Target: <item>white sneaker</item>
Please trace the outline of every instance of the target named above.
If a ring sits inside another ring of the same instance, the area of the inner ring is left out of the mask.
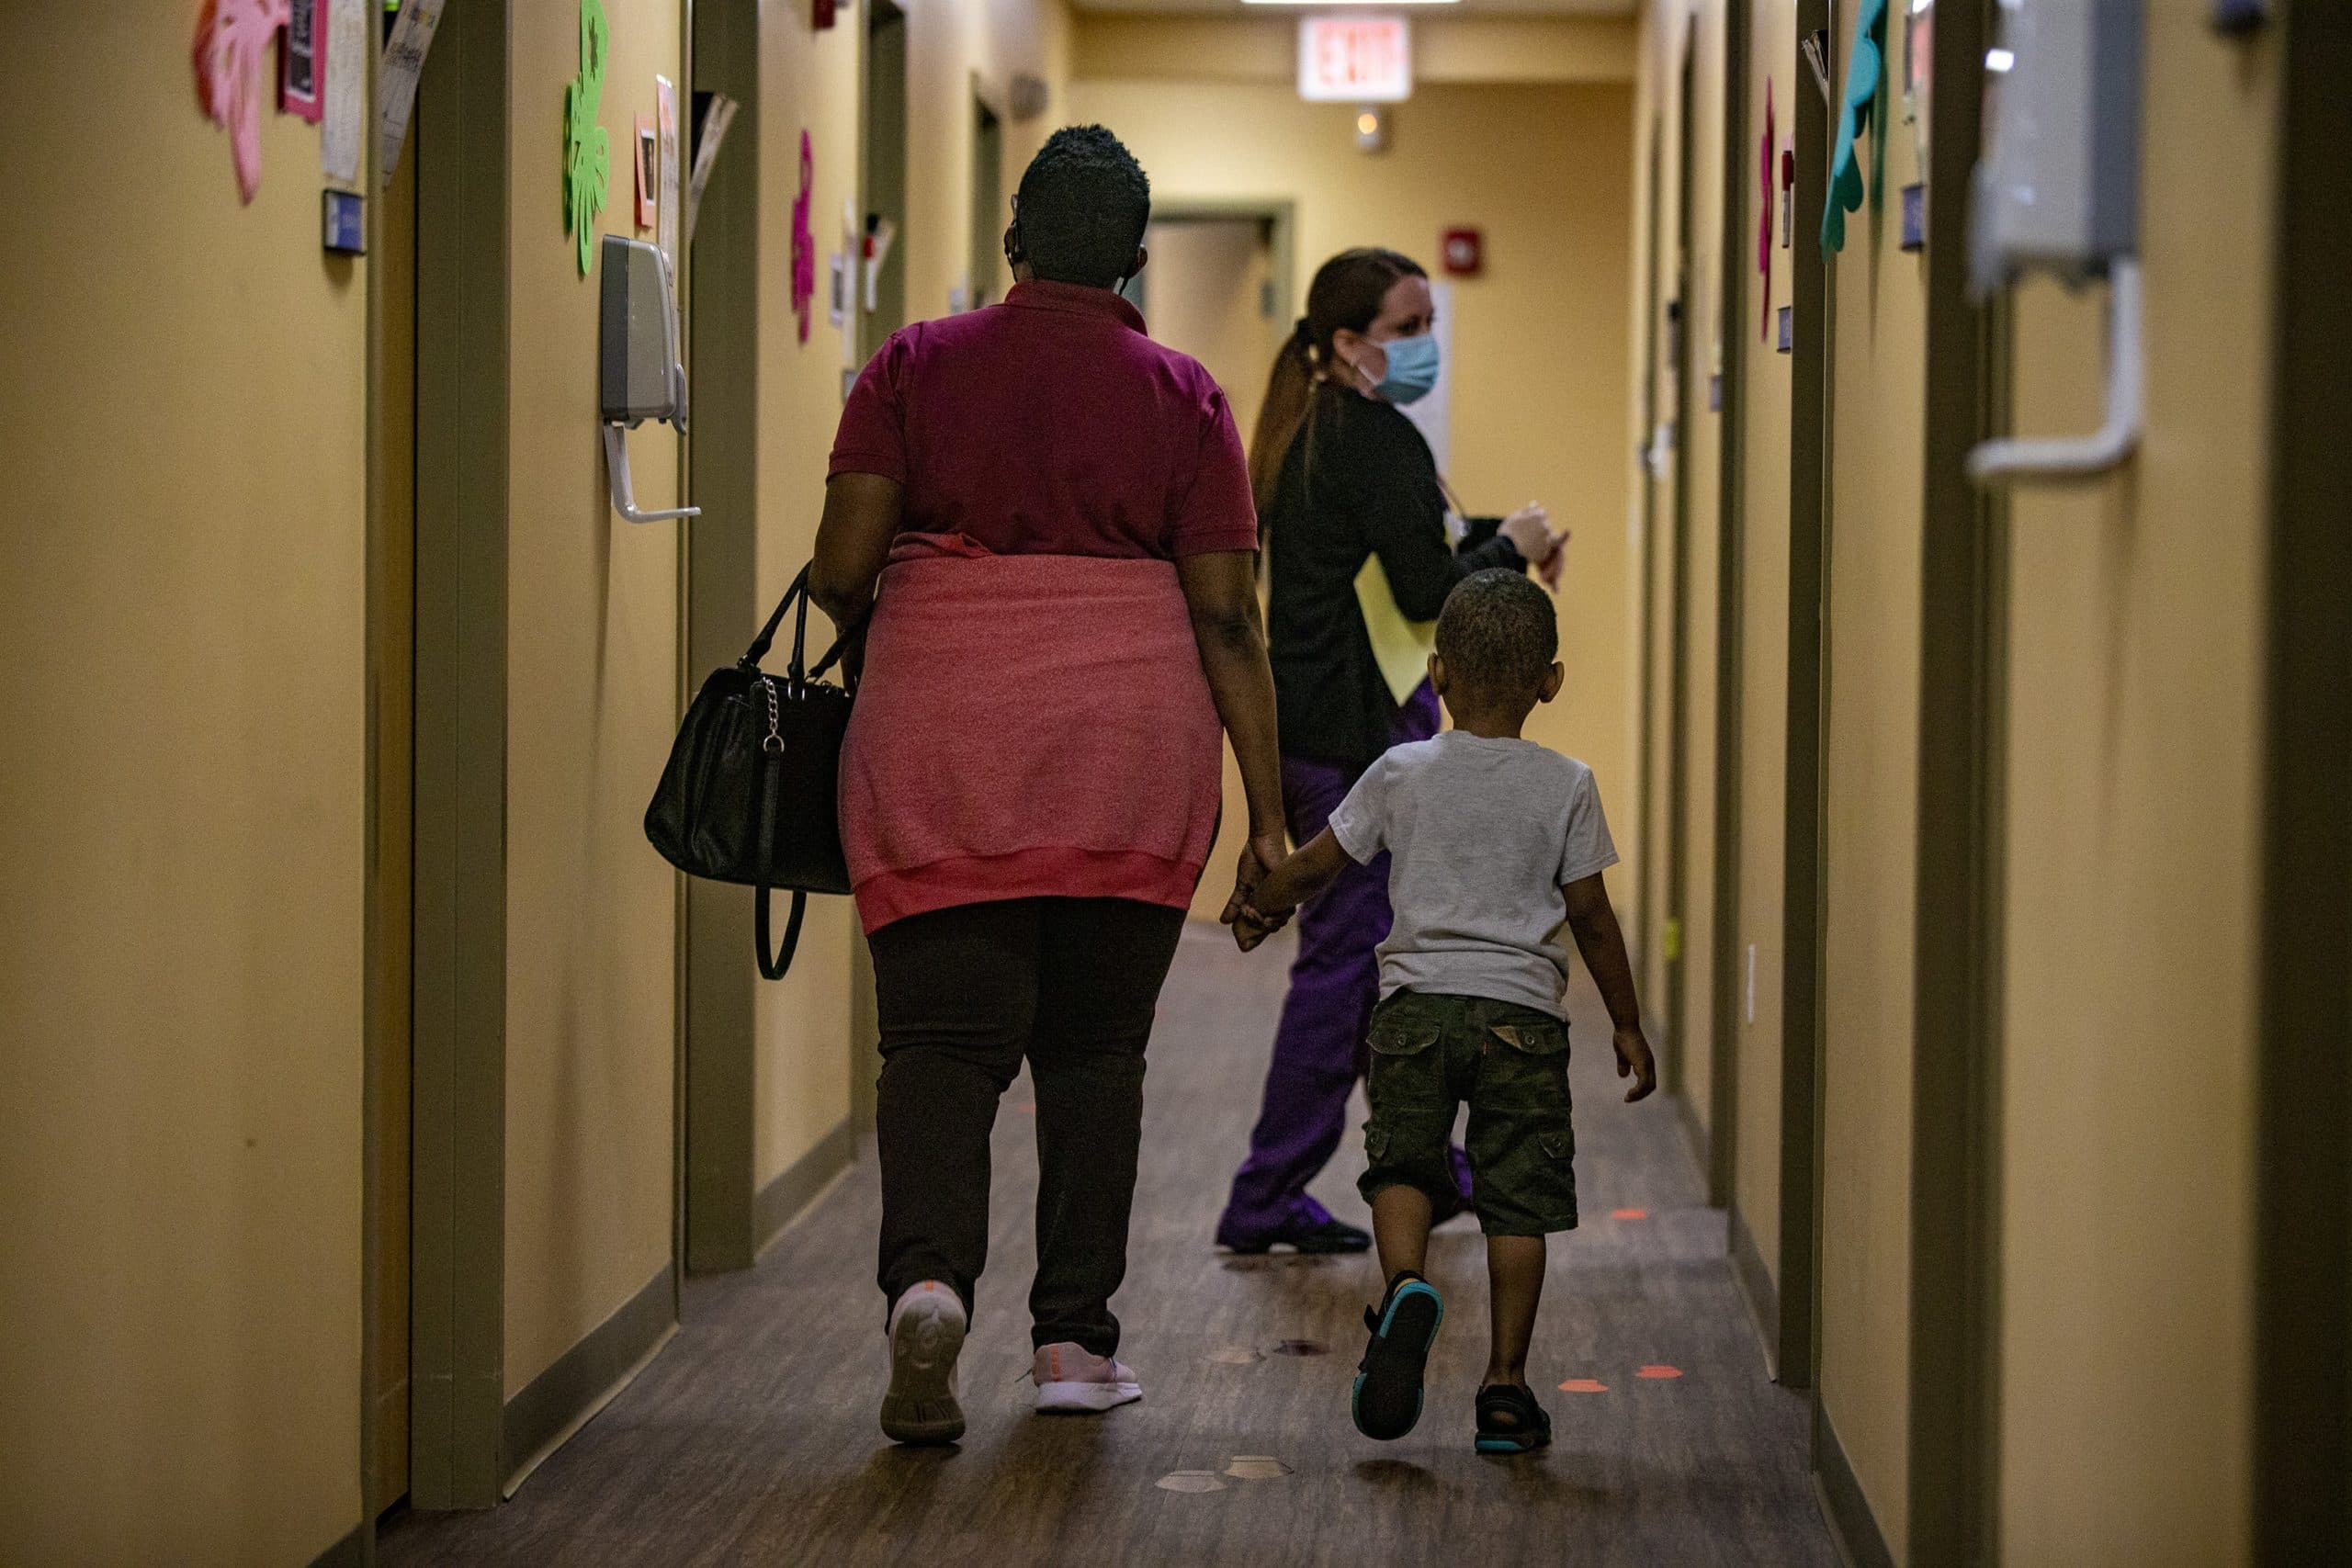
[[[908,1289],[893,1306],[887,1329],[891,1359],[891,1382],[879,1411],[882,1429],[892,1441],[914,1446],[952,1443],[962,1437],[967,1427],[958,1398],[957,1358],[967,1330],[967,1314],[956,1291],[937,1281],[924,1281]]]
[[[1142,1392],[1132,1369],[1114,1359],[1096,1356],[1073,1342],[1060,1342],[1037,1348],[1032,1375],[1037,1389],[1036,1409],[1041,1413],[1101,1413],[1141,1399]]]

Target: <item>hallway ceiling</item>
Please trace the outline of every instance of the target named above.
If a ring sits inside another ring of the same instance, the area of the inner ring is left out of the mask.
[[[1633,17],[1640,9],[1640,0],[1464,0],[1453,5],[1381,6],[1381,0],[1358,0],[1363,8],[1393,9],[1404,14],[1436,16],[1470,14],[1564,17]],[[1183,15],[1251,15],[1261,17],[1294,14],[1323,8],[1306,5],[1245,5],[1242,0],[1071,0],[1077,11],[1097,13]]]

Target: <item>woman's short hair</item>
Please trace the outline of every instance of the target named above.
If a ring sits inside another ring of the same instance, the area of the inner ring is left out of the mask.
[[[1098,124],[1057,130],[1031,161],[1019,184],[1015,220],[1019,246],[1035,276],[1048,281],[1107,288],[1129,273],[1149,221],[1149,180],[1135,158],[1112,132]]]

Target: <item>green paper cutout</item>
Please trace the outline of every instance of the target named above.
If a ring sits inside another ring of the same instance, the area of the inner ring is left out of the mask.
[[[583,277],[590,272],[594,244],[594,222],[606,203],[609,170],[609,140],[598,121],[610,33],[601,0],[581,0],[580,73],[565,89],[564,220],[567,231],[575,235],[579,272]]]
[[[1846,232],[1846,214],[1860,208],[1866,197],[1866,183],[1858,163],[1855,144],[1871,127],[1875,103],[1883,85],[1886,0],[1863,0],[1858,14],[1850,63],[1843,92],[1827,199],[1819,236],[1825,251],[1842,252]]]

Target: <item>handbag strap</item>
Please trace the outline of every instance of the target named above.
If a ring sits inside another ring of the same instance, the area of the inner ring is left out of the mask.
[[[764,660],[785,616],[797,600],[802,607],[798,630],[805,636],[807,587],[809,568],[806,565],[795,578],[739,662],[744,667],[757,667]]]
[[[788,971],[796,953],[805,915],[808,894],[796,888],[782,945],[772,953],[770,931],[773,887],[767,879],[764,861],[756,888],[755,924],[755,954],[761,975],[769,981],[781,980]],[[761,807],[757,842],[763,857],[773,843],[781,792],[782,761],[778,750],[763,748],[761,769]]]
[[[770,957],[770,910],[773,889],[763,883],[757,888],[755,952],[761,975],[770,981],[784,979],[793,962],[801,931],[808,896],[804,890],[795,890],[781,949]]]
[[[797,605],[794,638],[786,672],[788,682],[796,688],[822,679],[842,657],[850,639],[845,636],[837,639],[812,670],[805,667],[805,648],[809,596],[807,584],[811,567],[804,565],[740,660],[740,668],[757,669],[770,650],[786,613]]]

